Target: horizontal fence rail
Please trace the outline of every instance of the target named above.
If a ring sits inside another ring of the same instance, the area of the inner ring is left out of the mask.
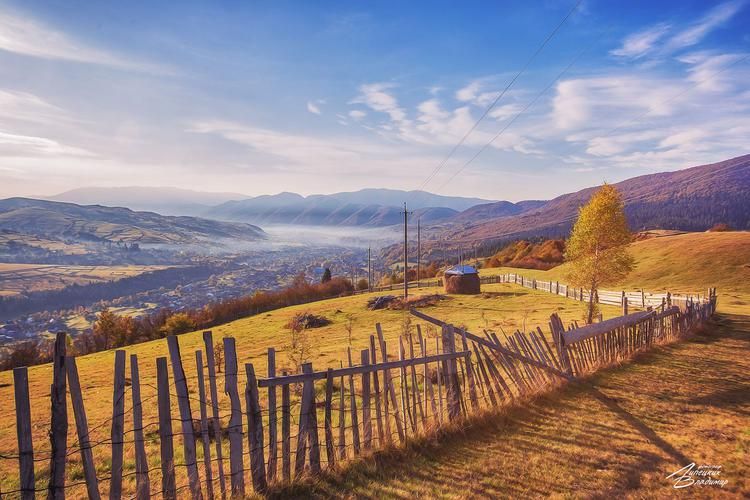
[[[17,488],[0,493],[3,498],[32,498],[43,494],[51,498],[99,498],[103,492],[111,498],[224,498],[268,491],[273,485],[294,482],[389,447],[401,445],[508,405],[521,404],[530,396],[627,359],[636,352],[686,337],[714,314],[717,298],[714,290],[707,297],[655,310],[639,311],[579,328],[573,323],[566,328],[558,314],[551,315],[548,334],[540,328],[527,332],[473,332],[415,310],[409,312],[418,320],[434,326],[424,332],[420,322],[389,343],[376,323],[367,348],[348,352],[338,367],[315,370],[310,362],[302,363],[298,374],[278,369],[275,348],[268,349],[265,366],[240,362],[234,337],[225,337],[217,345],[210,330],[203,334],[203,348],[186,353],[177,336],[167,337],[168,356],[149,360],[117,350],[114,355],[111,417],[93,427],[89,424],[86,405],[92,406],[92,392],[84,396],[75,358],[67,355],[64,334],[57,335],[51,389],[50,451],[41,451],[32,443],[31,410],[27,368],[18,368],[13,372],[18,452],[16,456],[0,456],[0,460],[17,461]],[[156,363],[156,385],[144,381],[140,373],[145,363]],[[496,278],[512,282],[526,279],[515,274]],[[72,409],[72,433],[68,428],[68,400]],[[187,365],[196,367],[196,375],[185,375]],[[559,293],[557,283],[542,284]],[[108,440],[92,437],[108,431]],[[216,346],[222,347],[223,357],[216,357]],[[77,439],[70,447],[68,433]]]

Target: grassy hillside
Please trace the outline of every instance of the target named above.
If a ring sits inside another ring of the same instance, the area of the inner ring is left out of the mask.
[[[381,322],[389,346],[395,346],[409,316],[402,311],[370,311],[365,306],[371,295],[365,294],[291,307],[236,321],[214,328],[215,342],[226,335],[235,336],[240,363],[253,362],[260,377],[266,374],[265,354],[268,347],[277,347],[278,371],[291,367],[284,349],[288,338],[287,322],[298,312],[308,311],[331,320],[330,325],[310,331],[314,350],[311,360],[317,370],[336,365],[345,358],[349,343],[346,325],[352,319],[352,350],[365,349],[376,322]],[[637,260],[637,267],[624,286],[636,288],[697,290],[713,284],[719,288],[719,301],[723,308],[749,312],[750,282],[747,265],[750,248],[750,233],[702,233],[666,237],[634,243],[631,249]],[[424,310],[428,313],[475,331],[485,328],[511,330],[540,326],[546,332],[549,315],[557,311],[565,321],[583,318],[585,304],[509,284],[485,285],[483,294],[478,296],[452,296]],[[107,439],[110,431],[106,422],[112,411],[112,383],[113,351],[107,351],[79,358],[78,363],[93,441]],[[34,443],[40,450],[48,450],[48,440],[50,367],[46,365],[29,368]],[[166,341],[158,340],[126,348],[127,353],[139,354],[143,397],[149,401],[144,407],[144,420],[149,423],[156,418],[155,391],[155,357],[167,355]],[[0,376],[0,398],[9,403],[0,408],[0,454],[13,455],[16,451],[12,374],[4,371]],[[179,336],[182,354],[191,391],[196,391],[194,351],[203,347],[200,331]],[[6,491],[12,487],[17,477],[16,462],[0,459],[1,488]],[[101,446],[95,452],[101,475],[106,476],[109,449]],[[523,270],[525,274],[561,278],[565,269],[557,268],[546,272]],[[134,461],[131,447],[126,445],[126,472],[132,471]],[[80,474],[79,456],[73,453],[69,458],[73,473]],[[605,306],[603,310],[605,318],[619,314],[619,308]],[[39,480],[43,482],[47,464],[41,460],[38,467]],[[75,441],[71,412],[69,442]],[[156,447],[150,447],[149,452],[157,466]],[[182,446],[176,445],[177,461],[181,462]],[[414,294],[436,293],[438,289],[424,289]],[[223,409],[228,403],[221,393],[219,404]],[[430,336],[436,332],[423,325],[423,332]],[[126,430],[132,426],[129,412],[126,418]],[[155,427],[151,427],[147,439],[155,436]],[[490,269],[485,272],[502,272],[504,269]],[[129,392],[126,409],[131,407]],[[242,374],[239,383],[244,386]]]
[[[750,232],[688,233],[658,237],[632,243],[629,250],[635,261],[635,268],[621,284],[604,287],[608,289],[643,289],[651,291],[702,292],[709,287],[716,287],[719,294],[719,312],[750,312]],[[548,271],[506,268],[488,268],[481,271],[482,275],[489,275],[515,272],[540,279],[565,281],[568,265],[564,264]]]

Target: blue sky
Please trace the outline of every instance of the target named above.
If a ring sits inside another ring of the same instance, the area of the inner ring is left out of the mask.
[[[257,194],[293,191],[305,194],[383,187],[512,200],[547,198],[594,184],[717,161],[750,152],[750,6],[748,1],[616,2],[584,0],[447,163],[442,161],[576,3],[572,1],[549,0],[537,2],[115,2],[29,1],[0,3],[0,196],[46,195],[81,186],[148,185]]]

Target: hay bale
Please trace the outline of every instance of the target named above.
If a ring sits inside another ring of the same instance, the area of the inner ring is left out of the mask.
[[[447,274],[444,276],[445,288],[446,293],[453,294],[478,294],[481,292],[480,287],[480,280],[478,274],[467,274],[455,275]]]

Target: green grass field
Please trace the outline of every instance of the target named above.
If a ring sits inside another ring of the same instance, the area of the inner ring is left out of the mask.
[[[346,324],[352,319],[351,348],[357,350],[368,347],[369,336],[375,333],[375,323],[381,323],[390,346],[405,329],[408,316],[404,311],[371,311],[366,308],[370,293],[291,307],[239,320],[214,328],[214,340],[219,342],[224,335],[236,337],[239,363],[253,362],[260,377],[266,374],[265,353],[269,347],[277,348],[278,370],[291,368],[285,350],[289,335],[285,324],[298,312],[308,311],[332,320],[330,325],[309,331],[314,349],[310,359],[316,369],[338,366],[346,357],[346,349],[350,346]],[[739,280],[746,271],[748,233],[687,234],[632,244],[638,266],[626,285],[639,288],[638,279],[646,281],[642,288],[663,289],[677,287],[690,291],[712,285],[719,286],[719,302],[725,312],[739,310],[750,316],[746,300],[750,295],[750,280]],[[453,296],[423,310],[429,314],[477,332],[484,328],[509,331],[540,327],[546,332],[550,314],[558,313],[565,322],[584,319],[585,304],[510,284],[485,285],[482,296]],[[112,375],[114,352],[107,351],[78,358],[78,365],[93,441],[109,437],[107,421],[112,411]],[[37,449],[48,450],[50,365],[29,368],[33,438]],[[155,357],[167,356],[166,341],[158,340],[125,348],[127,353],[139,355],[143,399],[153,398],[155,391]],[[0,408],[0,455],[16,454],[15,410],[11,403]],[[181,351],[191,391],[197,391],[193,377],[195,373],[194,351],[203,347],[201,332],[194,332],[180,336]],[[16,484],[17,463],[0,459],[1,487],[6,492]],[[0,375],[0,399],[13,402],[12,373],[3,371]],[[107,475],[109,447],[94,449],[100,474]],[[144,421],[155,421],[157,412],[154,398],[144,406]],[[523,274],[542,276],[561,276],[561,268],[544,273],[522,270]],[[79,455],[69,456],[69,464],[74,474],[80,474]],[[132,446],[126,446],[126,473],[134,466]],[[40,485],[44,482],[47,463],[40,462],[36,473]],[[619,315],[619,307],[603,306],[604,318]],[[158,465],[158,449],[154,447],[148,450],[154,467]],[[69,441],[72,445],[75,438],[71,411]],[[411,292],[421,294],[436,293],[437,288]],[[126,481],[126,490],[133,489],[132,477]],[[181,446],[176,445],[177,461],[181,459]],[[220,406],[227,403],[220,388]],[[699,254],[687,251],[697,247],[704,248]],[[130,415],[126,415],[125,427],[131,428]],[[704,280],[717,276],[716,281],[706,284]],[[504,270],[492,269],[483,272],[496,273]],[[693,278],[697,281],[693,287],[689,286]],[[239,383],[244,388],[244,374]],[[429,335],[427,324],[422,330]],[[731,259],[722,253],[731,253]]]

